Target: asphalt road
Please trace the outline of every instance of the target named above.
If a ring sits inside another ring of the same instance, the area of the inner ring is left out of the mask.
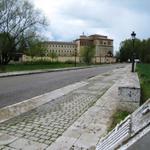
[[[116,68],[125,66],[125,64],[116,64],[114,65],[107,65],[99,67],[90,68],[74,70],[46,73],[18,76],[10,77],[0,78],[0,108],[23,101],[30,98],[46,93],[73,83],[81,81],[92,77],[105,72],[112,70]]]

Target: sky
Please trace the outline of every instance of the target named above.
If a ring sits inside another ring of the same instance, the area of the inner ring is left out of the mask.
[[[32,0],[36,8],[40,9],[47,19],[49,25],[44,33],[49,40],[64,41],[72,41],[78,38],[84,33],[85,35],[98,34],[105,35],[114,40],[114,51],[118,51],[119,49],[120,42],[131,37],[132,30],[136,32],[136,37],[141,39],[150,38],[150,0]]]

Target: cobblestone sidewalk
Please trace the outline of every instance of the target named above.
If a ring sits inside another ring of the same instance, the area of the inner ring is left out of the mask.
[[[123,72],[119,74],[115,72],[111,72],[106,74],[100,75],[88,80],[88,85],[87,85],[61,97],[40,106],[39,107],[21,115],[4,122],[0,124],[0,150],[39,150],[48,149],[51,144],[69,127],[85,112],[112,86],[120,76]]]

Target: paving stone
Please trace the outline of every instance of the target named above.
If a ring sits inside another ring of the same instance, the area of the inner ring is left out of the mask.
[[[42,136],[44,135],[40,136],[40,138],[46,140],[50,139],[50,137],[48,136]]]
[[[97,135],[89,133],[83,133],[79,138],[74,144],[75,147],[80,147],[81,148],[82,147],[86,149],[88,149],[88,148],[96,145],[98,141],[99,140],[96,140],[100,138],[100,134],[99,137]]]
[[[11,136],[9,135],[4,133],[0,133],[0,145],[6,145],[16,140],[17,139],[19,138],[15,136]]]
[[[5,146],[0,146],[0,150],[2,150],[4,147]]]
[[[56,142],[54,143],[45,150],[70,150],[68,149],[72,146],[76,139],[72,138],[64,137],[59,138],[61,139],[56,140]]]
[[[45,140],[44,143],[48,145],[50,145],[54,142],[50,140],[49,140]]]
[[[2,149],[1,148],[0,146],[0,150],[15,150],[17,150],[11,147],[5,146],[4,145]]]
[[[19,139],[9,145],[11,147],[16,148],[14,149],[28,150],[42,150],[46,148],[48,146],[45,144],[34,142],[33,141],[22,138],[20,139]]]

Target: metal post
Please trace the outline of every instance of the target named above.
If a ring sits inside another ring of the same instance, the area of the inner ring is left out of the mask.
[[[75,50],[75,68],[76,66],[76,58],[77,52],[75,48]]]
[[[135,64],[134,58],[135,60],[134,55],[134,38],[133,41],[133,46],[132,59],[132,72],[134,72],[134,62]]]
[[[133,31],[131,34],[132,39],[133,43],[132,58],[132,68],[131,72],[134,72],[134,65],[135,61],[134,58],[135,58],[134,54],[135,56],[134,51],[134,45],[136,33]]]

